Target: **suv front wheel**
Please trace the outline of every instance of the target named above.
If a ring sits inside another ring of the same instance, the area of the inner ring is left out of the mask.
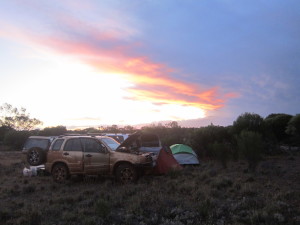
[[[136,169],[131,165],[126,163],[127,164],[123,163],[124,164],[120,164],[116,169],[116,177],[117,181],[118,181],[123,184],[132,183],[136,181],[138,177]]]
[[[53,167],[52,172],[52,176],[54,181],[58,183],[62,183],[66,181],[70,177],[68,169],[64,164],[58,163],[60,164],[57,164]]]

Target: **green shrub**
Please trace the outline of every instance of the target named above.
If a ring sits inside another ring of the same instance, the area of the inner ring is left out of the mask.
[[[0,210],[0,223],[3,224],[1,223],[6,224],[4,223],[12,217],[11,213],[7,211],[7,209],[3,210]]]
[[[292,117],[288,123],[286,131],[286,133],[292,136],[290,141],[292,145],[300,146],[300,114],[297,114],[293,117]]]
[[[34,193],[36,189],[37,188],[33,185],[27,185],[29,186],[24,186],[23,189],[23,193],[26,194]]]
[[[263,119],[260,115],[253,113],[246,112],[246,113],[241,114],[233,123],[233,131],[235,134],[239,134],[243,131],[245,130],[250,131],[261,133],[263,129],[263,124],[264,120]]]
[[[239,136],[237,141],[239,150],[248,162],[248,167],[250,171],[254,172],[258,164],[261,159],[261,155],[263,147],[263,144],[261,134],[251,131],[242,131],[242,132]]]
[[[227,168],[227,164],[229,157],[229,147],[225,143],[215,142],[210,146],[210,148],[212,153],[213,158],[217,159],[222,164],[223,168]]]
[[[192,136],[191,147],[195,150],[199,157],[213,157],[213,153],[210,148],[211,145],[215,142],[221,143],[226,142],[230,143],[232,138],[231,134],[229,133],[229,129],[228,127],[218,126],[211,124],[211,125],[197,129],[194,132]]]
[[[100,199],[96,202],[95,207],[95,211],[98,216],[102,218],[106,218],[109,214],[111,210],[111,205],[106,201],[102,199]]]
[[[214,207],[213,204],[212,204],[210,199],[206,199],[202,201],[201,201],[198,206],[197,209],[198,212],[201,217],[206,220],[212,212]]]
[[[181,175],[182,171],[179,169],[173,168],[169,170],[166,175],[172,179],[176,179],[177,178]]]
[[[4,137],[4,144],[9,146],[15,150],[21,150],[25,142],[30,135],[30,132],[28,131],[20,131],[12,130],[8,132],[7,132]]]

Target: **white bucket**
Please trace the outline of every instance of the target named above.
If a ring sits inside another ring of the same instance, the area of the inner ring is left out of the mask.
[[[32,173],[31,169],[29,169],[25,167],[23,170],[23,175],[29,177],[33,176],[32,175]]]

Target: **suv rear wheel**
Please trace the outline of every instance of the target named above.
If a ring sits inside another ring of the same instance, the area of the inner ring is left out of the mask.
[[[54,181],[58,183],[62,183],[66,181],[70,177],[68,169],[65,165],[60,163],[61,164],[57,164],[53,167],[52,172],[52,176]]]
[[[37,166],[42,164],[45,163],[46,159],[46,153],[42,148],[36,147],[32,147],[34,148],[30,148],[27,153],[27,162],[32,166]]]
[[[117,181],[118,181],[123,184],[131,183],[136,181],[138,177],[136,169],[132,166],[133,165],[123,163],[118,166],[116,170],[116,177]]]

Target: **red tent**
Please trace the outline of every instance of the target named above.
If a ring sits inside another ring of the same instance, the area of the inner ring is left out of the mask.
[[[183,168],[181,166],[173,156],[171,149],[169,147],[165,146],[160,151],[157,158],[156,165],[154,168],[154,173],[157,174],[165,174],[170,171],[173,170],[179,170]]]

